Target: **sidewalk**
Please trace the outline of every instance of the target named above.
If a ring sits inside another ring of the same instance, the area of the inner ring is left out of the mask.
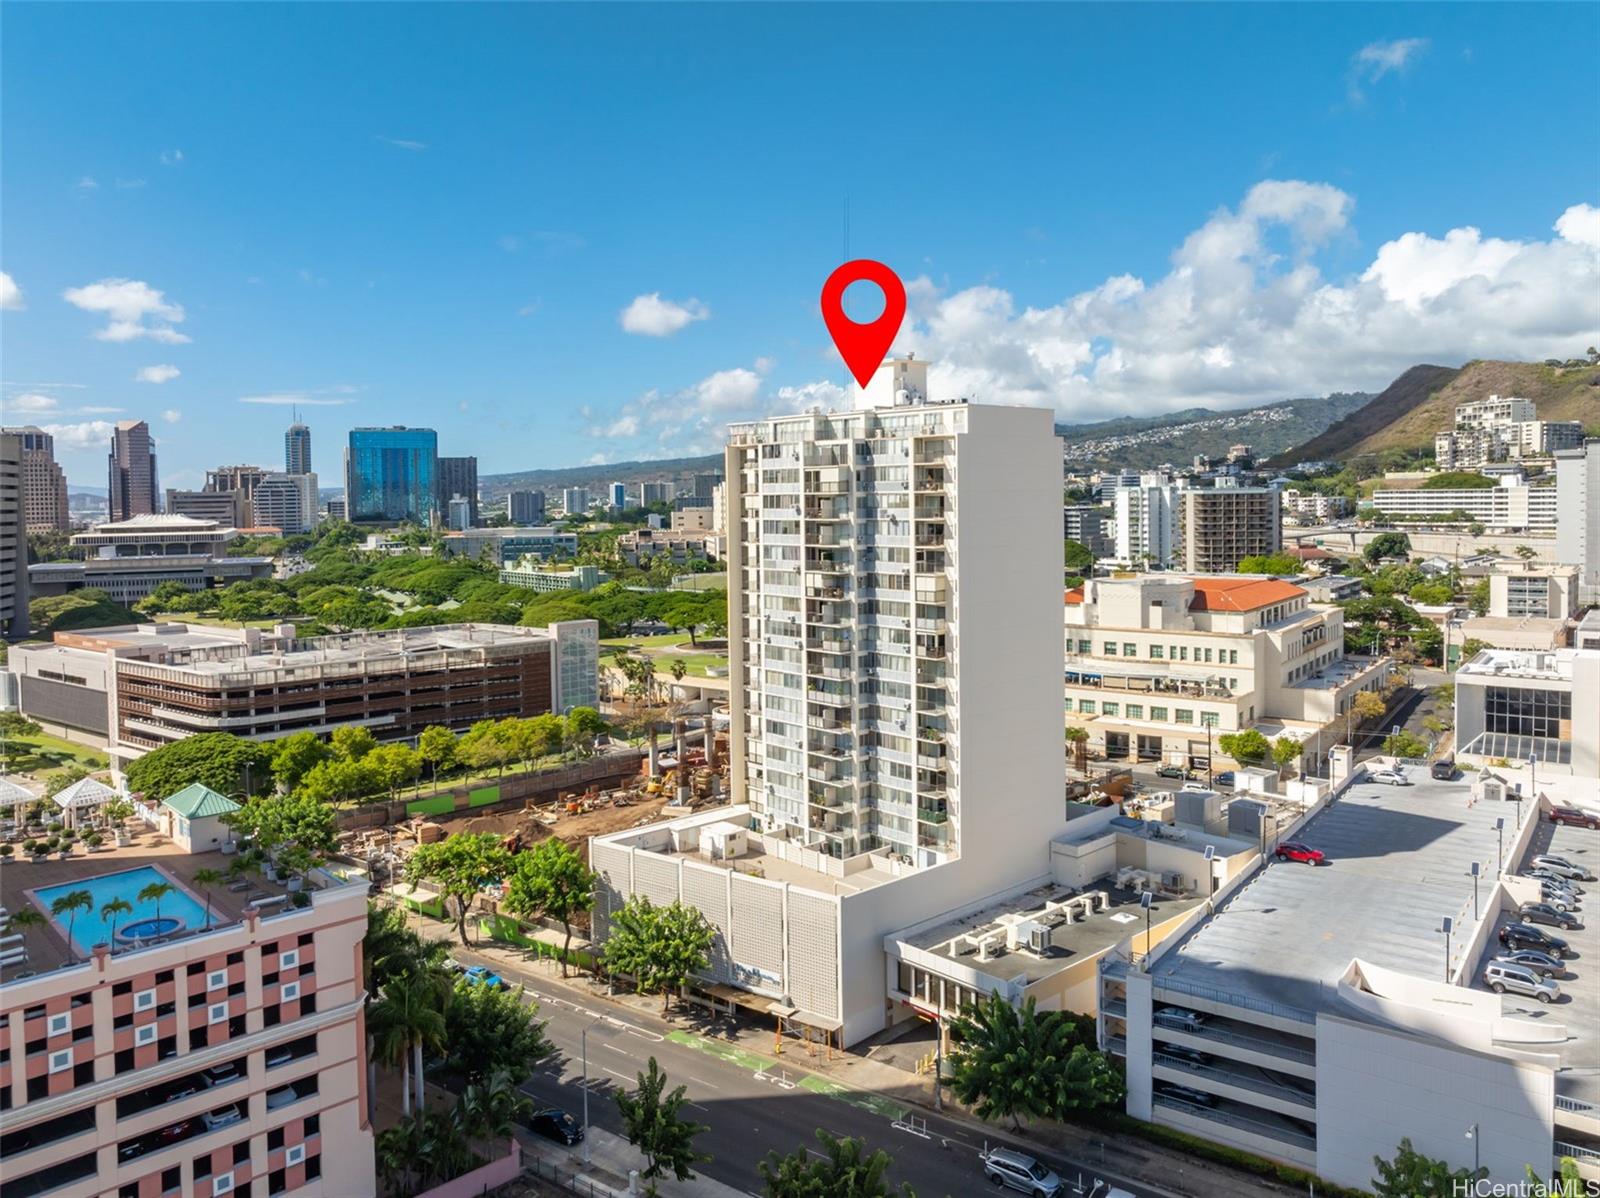
[[[660,997],[624,992],[608,995],[605,984],[575,970],[563,981],[558,961],[540,958],[513,946],[485,941],[474,944],[472,951],[494,962],[504,977],[525,981],[531,991],[566,994],[562,997],[596,1010],[608,1009],[641,1025],[666,1029],[674,1040],[740,1059],[740,1063],[790,1071],[804,1088],[868,1109],[893,1121],[935,1113],[932,1080],[855,1053],[835,1049],[831,1057],[821,1049],[786,1040],[781,1054],[774,1054],[774,1032],[728,1016],[714,1018],[699,1007],[675,1006],[663,1017]],[[1189,1198],[1232,1198],[1301,1194],[1299,1189],[1228,1168],[1139,1137],[1058,1123],[1030,1125],[1019,1135],[970,1115],[952,1098],[947,1087],[938,1115],[970,1130],[975,1136],[1030,1141],[1071,1159]],[[687,1193],[711,1193],[712,1180],[703,1178],[691,1183]],[[429,920],[424,925],[438,934],[445,926]],[[623,1147],[637,1163],[637,1154],[624,1142]]]
[[[524,1159],[534,1157],[556,1167],[561,1183],[571,1178],[599,1193],[608,1191],[616,1198],[629,1195],[629,1171],[643,1169],[644,1163],[638,1151],[622,1137],[598,1127],[591,1127],[589,1133],[591,1164],[583,1164],[581,1146],[563,1148],[519,1134],[524,1150]],[[697,1172],[693,1178],[681,1183],[669,1174],[657,1181],[657,1191],[663,1198],[747,1198],[741,1191]],[[533,1164],[532,1169],[538,1176],[549,1176],[549,1172]],[[637,1193],[643,1195],[647,1184],[641,1179]]]

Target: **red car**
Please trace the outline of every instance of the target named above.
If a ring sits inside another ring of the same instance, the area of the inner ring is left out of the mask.
[[[1276,847],[1275,856],[1280,860],[1300,862],[1315,866],[1321,863],[1324,859],[1324,853],[1298,842],[1283,842]]]
[[[1553,823],[1587,827],[1591,830],[1600,829],[1600,814],[1571,806],[1557,806],[1552,808],[1549,814],[1549,820]]]

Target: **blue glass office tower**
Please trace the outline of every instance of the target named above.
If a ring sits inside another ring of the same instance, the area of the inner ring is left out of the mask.
[[[346,494],[348,519],[353,522],[412,522],[426,526],[434,523],[437,515],[437,435],[434,429],[411,429],[399,426],[390,428],[359,428],[351,430],[346,458]]]

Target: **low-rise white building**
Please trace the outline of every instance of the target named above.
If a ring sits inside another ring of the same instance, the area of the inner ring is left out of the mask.
[[[1499,477],[1495,487],[1457,488],[1378,489],[1374,491],[1372,501],[1375,508],[1386,515],[1412,518],[1435,517],[1464,517],[1494,530],[1555,529],[1557,521],[1557,490],[1554,486],[1528,484],[1515,474]]]
[[[1600,780],[1600,651],[1582,647],[1544,651],[1485,649],[1456,672],[1455,744],[1458,758],[1468,756],[1491,762],[1502,759],[1520,763],[1534,758],[1542,771]]]

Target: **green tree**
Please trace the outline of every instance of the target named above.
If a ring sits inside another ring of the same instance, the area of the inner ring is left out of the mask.
[[[951,1086],[959,1100],[973,1106],[975,1113],[985,1120],[1009,1119],[1018,1131],[1022,1118],[1059,1117],[1070,1111],[1092,1109],[1119,1103],[1123,1092],[1120,1075],[1099,1052],[1082,1042],[1077,1026],[1060,1012],[1039,1013],[1031,996],[1018,1008],[994,992],[977,1003],[969,1003],[949,1026],[953,1042]]]
[[[425,1084],[422,1074],[422,1055],[424,1051],[442,1051],[446,1045],[446,1025],[445,1010],[450,998],[441,996],[438,985],[424,974],[408,973],[390,980],[368,1013],[368,1023],[377,1060],[392,1067],[398,1066],[402,1072],[403,1113],[410,1115],[413,1095],[419,1112],[425,1105]]]
[[[536,1063],[552,1051],[545,1034],[545,1024],[537,1018],[537,1005],[523,1003],[522,987],[503,990],[459,978],[446,1011],[446,1040],[450,1066],[470,1082],[480,1082],[496,1071],[508,1072],[516,1083],[528,1077]]]
[[[672,994],[683,987],[691,976],[706,969],[715,932],[699,911],[676,902],[658,908],[644,895],[634,895],[612,916],[603,954],[608,970],[634,976],[641,993],[661,992],[664,1011],[668,1009]]]
[[[43,797],[48,801],[75,783],[91,776],[91,772],[80,765],[74,764],[64,768],[46,780],[43,790]]]
[[[469,766],[479,770],[495,769],[502,776],[506,765],[516,757],[517,747],[511,731],[501,721],[485,720],[477,723],[461,738],[457,749],[458,757]]]
[[[161,902],[175,892],[175,888],[172,884],[165,882],[152,882],[141,889],[137,894],[137,898],[141,903],[148,902],[154,905],[155,914],[154,918],[159,921]]]
[[[1427,1157],[1415,1151],[1409,1138],[1401,1138],[1395,1158],[1387,1161],[1376,1155],[1373,1159],[1377,1174],[1372,1183],[1372,1189],[1377,1198],[1449,1198],[1470,1192],[1473,1180],[1487,1176],[1487,1169],[1480,1169],[1475,1172],[1466,1168],[1451,1170],[1445,1161]]]
[[[1476,638],[1467,638],[1461,646],[1460,661],[1465,663],[1470,661],[1489,647],[1486,642]]]
[[[127,625],[150,621],[147,617],[115,602],[102,589],[86,588],[63,595],[37,598],[29,604],[29,620],[33,636],[48,637],[59,631]]]
[[[1428,750],[1428,743],[1406,729],[1386,737],[1383,743],[1383,750],[1386,755],[1401,758],[1419,759],[1426,757]]]
[[[471,901],[487,885],[502,881],[512,869],[511,855],[501,845],[501,838],[491,833],[458,833],[432,844],[420,845],[406,863],[405,876],[411,882],[428,881],[434,884],[444,898],[454,905],[457,928],[462,944],[470,947],[467,930],[467,916]]]
[[[1466,591],[1468,606],[1474,615],[1481,616],[1487,614],[1490,600],[1490,582],[1489,578],[1483,578],[1471,585]]]
[[[76,943],[74,937],[75,918],[79,912],[91,910],[94,898],[89,890],[77,889],[69,892],[55,899],[51,905],[51,914],[57,918],[66,916],[69,924],[68,937],[68,956],[69,962],[75,961]]]
[[[518,1084],[527,1074],[504,1070],[495,1070],[477,1080],[470,1082],[462,1094],[454,1112],[467,1138],[475,1142],[501,1141],[510,1136],[516,1127],[524,1123],[533,1110],[533,1101],[518,1088]]]
[[[1237,573],[1265,575],[1297,575],[1302,572],[1303,566],[1299,559],[1290,554],[1278,553],[1272,554],[1246,556],[1239,561]]]
[[[212,910],[212,892],[215,887],[221,885],[224,880],[224,875],[218,870],[208,867],[203,867],[196,870],[192,878],[194,884],[202,889],[205,905],[205,930],[209,930]]]
[[[109,943],[114,954],[116,939],[116,928],[118,916],[131,914],[133,908],[126,900],[119,898],[108,901],[100,907],[100,913],[102,920],[108,921],[108,931]]]
[[[297,787],[308,772],[317,765],[331,758],[332,750],[313,732],[298,732],[271,743],[273,750],[271,769],[274,778],[283,790],[291,791]]]
[[[864,1141],[851,1137],[836,1137],[823,1129],[817,1129],[815,1135],[821,1147],[820,1153],[801,1146],[785,1156],[773,1151],[759,1164],[766,1198],[915,1198],[915,1193],[907,1183],[894,1188],[885,1176],[893,1161],[882,1149],[866,1154]]]
[[[256,796],[222,819],[240,836],[249,839],[252,850],[272,861],[277,868],[302,876],[317,865],[326,854],[333,851],[337,842],[337,819],[332,809],[302,790],[288,796]]]
[[[671,675],[675,681],[681,682],[688,672],[688,667],[686,662],[681,658],[676,658],[671,662],[670,669]]]
[[[422,763],[419,753],[404,743],[393,743],[378,747],[363,758],[361,764],[371,769],[375,777],[387,791],[392,801],[399,790],[413,782],[420,776]]]
[[[1448,581],[1436,580],[1420,583],[1411,587],[1408,593],[1410,599],[1418,603],[1433,606],[1441,606],[1449,603],[1454,599],[1455,590]]]
[[[652,1055],[645,1071],[638,1074],[638,1088],[631,1093],[619,1092],[615,1097],[626,1137],[645,1157],[646,1167],[640,1174],[647,1183],[647,1194],[657,1194],[656,1181],[669,1170],[679,1182],[694,1178],[693,1165],[710,1160],[711,1156],[695,1151],[693,1140],[707,1128],[684,1117],[680,1112],[686,1100],[686,1087],[681,1085],[665,1093],[667,1078]]]
[[[263,791],[270,787],[273,751],[268,745],[242,739],[227,733],[202,733],[165,745],[128,764],[126,775],[130,789],[158,802],[192,784],[198,782],[223,795],[236,794],[244,790]]]
[[[377,743],[372,733],[363,726],[348,725],[334,730],[330,738],[333,755],[343,761],[359,761],[376,748]]]
[[[1398,532],[1387,532],[1376,535],[1363,551],[1363,556],[1367,562],[1375,564],[1381,559],[1387,557],[1405,558],[1410,552],[1410,542],[1406,534]]]
[[[370,796],[385,788],[377,770],[366,759],[354,760],[331,758],[313,767],[303,778],[295,793],[325,804],[336,804]]]
[[[433,725],[424,728],[418,739],[418,751],[423,761],[430,769],[432,779],[436,785],[440,770],[449,770],[455,763],[457,743],[455,734],[448,727]]]
[[[1524,561],[1530,561],[1538,555],[1537,550],[1527,545],[1518,545],[1514,551],[1517,557]],[[1493,485],[1491,480],[1490,485]]]
[[[1280,736],[1271,743],[1271,757],[1278,770],[1281,777],[1285,768],[1300,758],[1304,750],[1303,744],[1289,736]]]
[[[592,755],[596,738],[607,730],[607,725],[596,709],[584,705],[572,709],[565,717],[565,743],[582,757]]]
[[[1087,745],[1089,738],[1087,729],[1078,725],[1070,725],[1065,728],[1064,737],[1066,742],[1072,746],[1075,767],[1081,772],[1087,769]]]
[[[541,914],[561,921],[564,932],[561,964],[563,977],[567,976],[571,937],[571,916],[592,909],[597,875],[585,864],[579,853],[558,837],[552,836],[540,842],[532,851],[516,855],[514,869],[507,882],[504,904],[508,912],[528,918]]]
[[[1064,572],[1082,575],[1092,571],[1096,560],[1092,551],[1082,543],[1067,537],[1064,541]]]
[[[1218,745],[1222,752],[1239,762],[1261,762],[1266,760],[1272,752],[1272,748],[1267,738],[1256,729],[1248,729],[1242,732],[1221,734],[1218,738]]]

